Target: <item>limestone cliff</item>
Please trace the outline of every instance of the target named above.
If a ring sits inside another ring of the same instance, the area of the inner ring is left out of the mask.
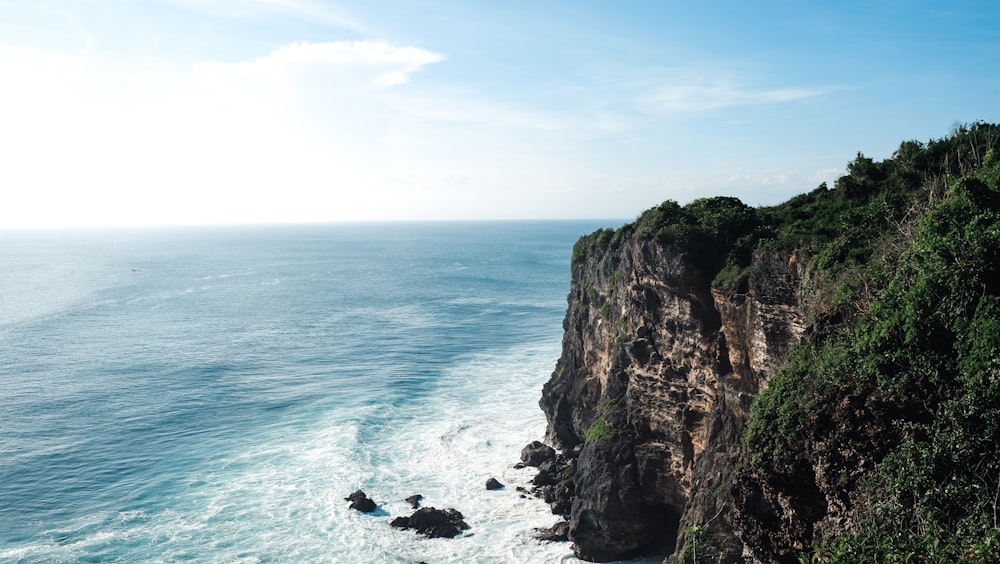
[[[806,313],[800,305],[803,271],[795,255],[759,252],[753,256],[747,283],[727,293],[712,289],[711,277],[680,250],[627,227],[610,236],[606,233],[580,242],[574,259],[562,355],[539,403],[549,419],[547,439],[561,450],[582,446],[575,477],[577,495],[572,504],[569,534],[578,557],[600,561],[628,558],[639,554],[713,555],[712,561],[743,562],[744,547],[733,530],[730,487],[751,399],[767,382],[805,331]]]
[[[1000,125],[977,123],[930,143],[904,142],[891,159],[878,163],[859,154],[831,190],[825,184],[771,208],[751,208],[734,198],[704,198],[682,206],[670,200],[642,213],[635,223],[585,236],[575,245],[562,355],[539,403],[548,418],[547,441],[563,450],[557,478],[545,473],[540,481],[558,483],[543,494],[560,515],[569,509],[568,536],[580,558],[605,561],[645,554],[665,554],[668,562],[884,562],[1000,560]]]

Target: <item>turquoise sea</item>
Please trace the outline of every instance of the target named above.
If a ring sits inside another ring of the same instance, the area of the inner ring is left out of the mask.
[[[545,562],[574,561],[569,544],[535,542],[530,530],[557,522],[544,503],[517,494],[535,471],[513,469],[523,445],[544,435],[545,421],[536,403],[559,355],[572,244],[581,235],[614,221],[355,224],[293,226],[0,232],[0,561],[7,562]],[[413,512],[403,498],[420,493],[426,505],[460,509],[472,529],[457,539],[427,539],[388,527],[393,517]],[[373,516],[349,510],[343,498],[360,487],[381,505]],[[507,484],[504,490],[485,491],[489,476]]]

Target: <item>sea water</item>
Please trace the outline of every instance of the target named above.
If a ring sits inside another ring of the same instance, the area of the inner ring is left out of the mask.
[[[546,422],[536,402],[560,352],[572,242],[607,222],[473,222],[68,231],[0,232],[0,561],[29,562],[167,561],[266,562],[574,562],[569,544],[535,541],[531,530],[557,522],[543,501],[519,495],[536,471],[514,468],[522,446],[543,436]],[[423,494],[423,505],[461,510],[471,528],[456,539],[427,539],[389,526],[392,518],[413,512],[405,497]],[[380,505],[373,515],[350,510],[343,498],[360,487]],[[507,485],[503,490],[486,491],[490,476]]]

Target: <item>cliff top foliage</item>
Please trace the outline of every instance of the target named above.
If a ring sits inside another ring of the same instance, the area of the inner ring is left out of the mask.
[[[574,248],[573,260],[581,260],[600,250],[616,247],[630,233],[653,238],[685,255],[691,264],[713,278],[716,288],[738,292],[744,289],[753,252],[770,251],[799,252],[811,261],[809,266],[834,278],[844,271],[869,263],[893,235],[892,229],[907,228],[926,207],[943,196],[947,181],[980,169],[990,149],[1000,153],[1000,125],[975,123],[958,127],[947,137],[927,142],[904,141],[891,158],[878,162],[859,153],[832,189],[825,184],[776,206],[754,208],[733,197],[714,197],[697,199],[683,206],[670,199],[642,213],[634,223],[627,224],[617,230],[603,229],[580,239]]]
[[[816,467],[838,486],[853,514],[845,528],[818,524],[810,540],[817,548],[802,561],[864,562],[951,561],[972,556],[1000,559],[1000,125],[976,123],[955,128],[947,137],[927,142],[904,141],[889,160],[875,161],[859,153],[832,188],[825,184],[776,206],[753,208],[731,197],[702,198],[683,206],[668,200],[617,230],[601,230],[580,240],[574,250],[574,262],[601,256],[630,236],[653,239],[683,255],[721,291],[746,293],[754,253],[784,253],[801,261],[805,273],[801,306],[813,315],[814,328],[792,354],[786,366],[755,399],[744,437],[744,472],[793,496],[816,489]]]
[[[817,270],[839,268],[842,283],[869,282],[866,292],[850,291],[844,303],[859,313],[836,334],[803,342],[785,368],[755,400],[745,436],[745,461],[758,478],[773,483],[797,484],[817,466],[839,471],[844,493],[852,496],[857,525],[833,538],[820,538],[814,557],[844,562],[918,559],[939,562],[975,557],[1000,558],[1000,313],[1000,128],[980,123],[957,130],[950,138],[925,145],[904,143],[892,159],[877,164],[859,156],[832,195],[821,193],[797,200],[831,222],[830,209],[840,209],[840,231],[823,231],[823,222],[811,213],[780,225],[778,236],[812,234]],[[789,217],[788,203],[770,212]]]

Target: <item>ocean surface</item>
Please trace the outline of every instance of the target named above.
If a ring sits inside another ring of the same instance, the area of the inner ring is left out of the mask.
[[[559,355],[572,244],[581,235],[615,222],[481,222],[194,228],[49,232],[0,232],[0,562],[415,562],[575,562],[569,543],[539,543],[530,532],[558,521],[540,500],[522,498],[514,488],[529,483],[534,469],[514,470],[522,446],[544,435],[545,420],[536,403]],[[413,512],[404,497],[423,494],[425,506],[460,509],[471,529],[456,539],[426,539],[388,526],[392,518]],[[349,509],[343,498],[360,487],[381,506],[370,516]],[[494,476],[507,487],[487,492],[484,483]]]

